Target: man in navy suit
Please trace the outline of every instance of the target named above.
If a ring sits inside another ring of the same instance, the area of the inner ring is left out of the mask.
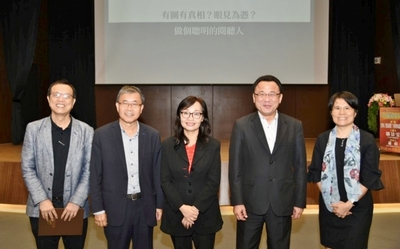
[[[234,208],[234,214],[237,219],[237,249],[244,249],[258,248],[264,224],[266,224],[268,249],[289,249],[292,219],[299,219],[306,205],[306,154],[302,123],[298,120],[277,111],[277,109],[283,98],[281,82],[275,77],[270,75],[266,75],[258,78],[253,85],[253,101],[257,111],[239,119],[235,122],[231,137],[229,153],[229,177],[231,196],[231,203]]]
[[[97,129],[94,135],[90,168],[91,172],[90,183],[91,207],[95,217],[95,223],[102,228],[103,226],[109,249],[128,249],[132,240],[134,249],[142,249],[153,248],[153,228],[161,218],[162,210],[163,196],[160,181],[160,167],[161,143],[158,131],[138,121],[139,117],[143,110],[145,98],[139,88],[132,86],[123,86],[119,92],[116,101],[116,107],[120,119]]]

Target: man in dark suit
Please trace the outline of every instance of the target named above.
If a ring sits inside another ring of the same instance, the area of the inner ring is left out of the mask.
[[[235,122],[231,137],[229,153],[229,177],[231,196],[231,203],[234,207],[233,211],[237,219],[237,248],[242,249],[258,248],[264,224],[266,224],[267,236],[267,248],[272,249],[289,249],[292,219],[299,219],[306,205],[306,155],[302,124],[299,120],[278,112],[277,109],[283,98],[281,82],[275,77],[270,75],[266,75],[258,78],[253,85],[253,101],[258,111],[239,119]]]
[[[134,248],[144,249],[153,247],[153,228],[161,218],[163,198],[160,181],[160,167],[161,143],[158,131],[138,121],[138,119],[144,108],[144,96],[138,87],[130,86],[123,86],[119,92],[116,101],[116,108],[119,115],[119,120],[110,123],[96,130],[93,139],[91,163],[90,167],[91,173],[90,181],[91,207],[95,217],[95,223],[102,228],[103,226],[109,249],[128,249],[131,242]]]

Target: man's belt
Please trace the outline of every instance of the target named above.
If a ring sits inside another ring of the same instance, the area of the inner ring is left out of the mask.
[[[141,193],[137,193],[133,194],[127,194],[126,197],[131,200],[136,200],[140,198],[141,198]]]

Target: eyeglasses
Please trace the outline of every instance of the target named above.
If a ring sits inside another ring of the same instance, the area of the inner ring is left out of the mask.
[[[255,96],[261,99],[265,99],[267,96],[272,100],[273,100],[277,99],[280,94],[281,96],[281,93],[277,93],[273,92],[267,93],[261,92],[259,93],[253,93]]]
[[[54,98],[59,98],[61,97],[63,99],[69,99],[73,98],[73,95],[72,95],[68,93],[62,93],[56,92],[52,92],[50,95]]]
[[[183,111],[182,110],[181,115],[182,117],[186,119],[190,117],[191,116],[195,119],[199,119],[202,115],[202,113],[198,112],[191,113]]]
[[[353,108],[349,106],[341,107],[335,106],[332,108],[332,112],[349,112],[353,110]]]
[[[136,103],[122,102],[123,103],[118,102],[120,106],[124,108],[129,108],[127,107],[132,106],[132,108],[140,108],[138,107],[142,106],[142,104]]]

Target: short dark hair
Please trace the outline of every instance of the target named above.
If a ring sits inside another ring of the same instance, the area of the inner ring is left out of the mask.
[[[350,92],[346,91],[339,91],[341,92],[337,92],[331,96],[329,102],[328,101],[328,106],[329,112],[331,112],[335,101],[337,100],[335,99],[343,99],[348,104],[357,112],[358,112],[359,108],[359,104],[358,99],[355,95]]]
[[[202,98],[194,96],[188,96],[182,100],[179,104],[176,112],[176,116],[174,130],[174,134],[176,145],[177,145],[181,142],[189,142],[189,139],[185,136],[183,126],[182,128],[180,114],[182,110],[186,109],[194,104],[195,102],[199,102],[202,107],[202,111],[203,121],[200,125],[199,130],[198,139],[203,142],[207,142],[211,132],[211,128],[209,120],[207,107],[206,103]]]
[[[253,93],[258,84],[263,81],[270,81],[275,82],[278,86],[281,94],[282,92],[283,94],[283,86],[279,79],[274,76],[270,75],[265,75],[261,76],[253,83],[252,88]]]
[[[138,87],[128,85],[124,85],[119,91],[116,98],[116,102],[118,102],[120,97],[122,94],[139,93],[142,103],[140,104],[144,104],[145,100],[144,94],[142,92]]]
[[[70,86],[73,92],[72,96],[74,97],[72,98],[76,98],[76,91],[73,85],[69,83],[67,79],[62,79],[58,80],[54,82],[50,85],[48,89],[47,96],[50,96],[52,88],[54,85],[61,84]]]

